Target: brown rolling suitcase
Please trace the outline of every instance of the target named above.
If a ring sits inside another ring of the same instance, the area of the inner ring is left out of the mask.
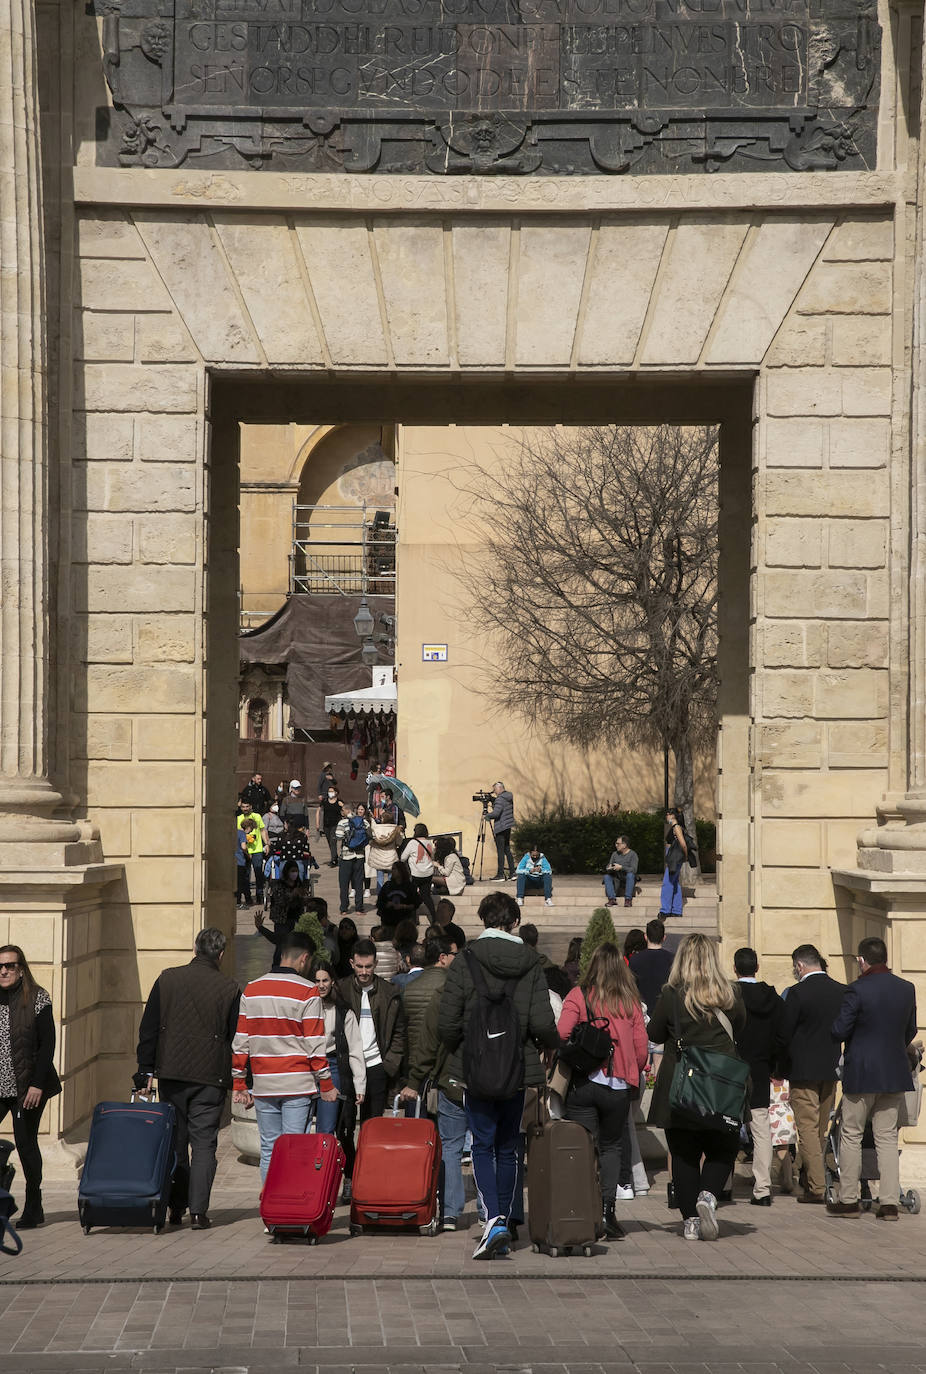
[[[533,1250],[556,1256],[579,1248],[585,1256],[590,1256],[595,1243],[603,1233],[601,1193],[597,1152],[593,1138],[579,1123],[554,1119],[543,1124],[532,1123],[527,1134],[528,1227]]]

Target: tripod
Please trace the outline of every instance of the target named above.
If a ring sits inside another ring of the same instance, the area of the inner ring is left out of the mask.
[[[475,870],[477,857],[479,869],[478,875],[479,881],[483,881],[483,872],[484,850],[486,832],[489,828],[488,823],[488,813],[484,810],[480,819],[476,843],[475,845],[473,863],[473,870]]]

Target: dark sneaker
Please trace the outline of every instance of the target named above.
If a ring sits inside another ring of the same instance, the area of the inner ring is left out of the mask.
[[[511,1239],[504,1217],[496,1217],[487,1222],[482,1236],[477,1244],[472,1257],[477,1260],[490,1260],[504,1248],[506,1252]]]
[[[441,1223],[441,1229],[445,1232],[455,1232],[457,1229],[457,1218],[452,1216],[446,1216]]]
[[[850,1218],[857,1218],[861,1215],[861,1211],[858,1201],[852,1202],[835,1201],[826,1203],[826,1207],[827,1213],[834,1216]],[[800,1202],[805,1199],[799,1199]]]
[[[823,1205],[826,1201],[824,1194],[806,1191],[797,1197],[797,1202],[801,1204],[816,1205]]]
[[[206,1230],[211,1228],[212,1222],[206,1214],[191,1214],[191,1230]]]
[[[764,1195],[766,1196],[759,1197],[753,1196],[750,1201],[752,1205],[756,1206],[769,1207],[772,1205],[772,1200],[770,1195]]]
[[[878,1207],[876,1215],[876,1219],[895,1220],[899,1220],[899,1213],[897,1205],[883,1204]]]

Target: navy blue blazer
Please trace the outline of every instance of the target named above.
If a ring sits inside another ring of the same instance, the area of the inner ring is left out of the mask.
[[[912,1074],[906,1048],[917,1036],[915,985],[885,970],[873,970],[849,985],[841,1009],[832,1026],[833,1039],[845,1042],[845,1058],[842,1081],[844,1091],[851,1093],[905,1093],[913,1088]]]

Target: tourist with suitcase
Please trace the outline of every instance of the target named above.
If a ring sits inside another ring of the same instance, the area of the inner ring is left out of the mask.
[[[175,1106],[177,1125],[175,1146],[177,1158],[169,1202],[171,1225],[179,1225],[188,1206],[193,1230],[209,1229],[208,1207],[217,1163],[218,1132],[231,1083],[231,1044],[237,1025],[240,991],[236,982],[220,971],[228,940],[218,928],[208,928],[196,935],[193,958],[188,964],[163,971],[152,988],[140,1023],[135,1087],[149,1094],[157,1077],[159,1099]]]
[[[559,1040],[540,957],[516,935],[521,913],[513,896],[495,891],[482,899],[477,912],[486,929],[450,965],[439,1008],[438,1033],[450,1051],[449,1070],[451,1078],[465,1085],[464,1105],[473,1140],[473,1165],[476,1188],[488,1220],[474,1251],[474,1259],[488,1259],[507,1252],[512,1242],[509,1219],[517,1184],[520,1136],[525,1087],[541,1087],[546,1081],[538,1047],[558,1048]]]
[[[600,1157],[604,1234],[609,1241],[623,1239],[624,1234],[617,1221],[615,1207],[621,1160],[621,1139],[648,1057],[648,1038],[636,982],[616,945],[606,942],[596,950],[579,987],[571,990],[565,999],[557,1030],[564,1045],[560,1057],[571,1070],[571,1079],[565,1102],[565,1117],[583,1126],[597,1143]]]
[[[376,973],[377,949],[371,940],[360,940],[354,946],[350,959],[351,975],[341,980],[338,986],[339,993],[358,1019],[363,1047],[367,1078],[365,1098],[361,1108],[361,1121],[382,1115],[391,1086],[400,1076],[407,1046],[406,1019],[400,990]]]
[[[265,1182],[274,1144],[282,1134],[305,1134],[313,1098],[319,1094],[325,1102],[336,1102],[338,1095],[328,1069],[325,1022],[319,989],[307,977],[315,949],[311,937],[294,930],[281,946],[281,967],[248,983],[241,997],[237,1031],[233,1043],[234,1102],[256,1110],[260,1141],[260,1179]],[[246,1084],[249,1071],[253,1080],[250,1090]]]

